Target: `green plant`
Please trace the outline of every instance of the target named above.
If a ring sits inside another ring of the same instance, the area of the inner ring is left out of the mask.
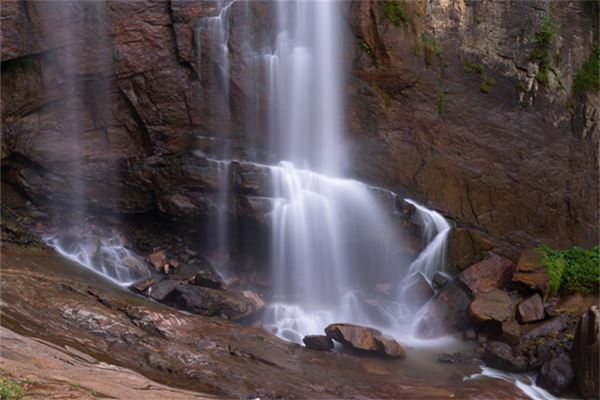
[[[445,110],[446,100],[446,95],[444,91],[442,90],[441,89],[438,93],[438,114],[441,115],[443,114]]]
[[[600,245],[588,250],[577,247],[562,251],[553,249],[544,245],[539,248],[544,254],[544,265],[548,273],[550,281],[550,293],[554,294],[560,291],[567,293],[577,292],[588,294],[597,289],[600,283]]]
[[[374,50],[373,49],[367,41],[360,37],[358,37],[358,42],[360,47],[371,59],[376,68],[378,64],[376,59]]]
[[[482,64],[478,63],[471,62],[470,60],[465,60],[463,68],[464,73],[469,73],[473,72],[481,76],[484,72],[484,68]]]
[[[441,47],[437,42],[434,37],[426,33],[423,33],[421,38],[422,46],[424,52],[425,62],[428,66],[432,65],[434,56],[442,57],[443,51]]]
[[[600,90],[600,48],[595,48],[587,62],[582,65],[575,75],[573,88],[575,93],[579,93],[588,91],[592,92],[596,92]]]
[[[386,16],[391,23],[397,27],[400,27],[404,23],[410,22],[408,16],[401,1],[397,0],[389,0],[385,2],[384,8],[384,12]]]
[[[19,382],[5,377],[0,377],[0,400],[17,400],[21,398],[23,394],[23,390]]]
[[[533,36],[532,43],[532,49],[529,55],[529,59],[537,63],[539,68],[536,78],[541,84],[548,84],[549,80],[549,73],[551,68],[552,60],[551,51],[554,45],[555,38],[557,34],[559,26],[557,21],[550,16],[546,16],[541,22]]]
[[[480,91],[487,94],[496,83],[496,81],[493,77],[489,76],[484,76],[484,80],[480,86]]]

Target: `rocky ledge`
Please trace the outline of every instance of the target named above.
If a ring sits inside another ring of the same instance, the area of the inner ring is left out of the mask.
[[[356,398],[360,397],[397,398],[398,394],[408,397],[441,397],[472,398],[478,396],[495,397],[497,393],[512,393],[511,397],[519,397],[518,390],[507,383],[498,381],[492,387],[484,381],[428,381],[425,376],[419,378],[402,367],[406,361],[388,358],[368,359],[335,352],[316,352],[296,344],[287,343],[261,329],[245,327],[223,319],[187,314],[150,301],[127,290],[119,290],[96,275],[43,249],[4,245],[3,252],[1,285],[3,300],[1,307],[2,326],[27,336],[34,336],[64,348],[74,349],[89,357],[135,371],[160,384],[226,398],[260,397],[265,398]],[[25,372],[13,370],[20,379]]]

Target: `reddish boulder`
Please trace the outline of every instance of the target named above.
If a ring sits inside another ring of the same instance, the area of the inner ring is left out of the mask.
[[[500,323],[509,319],[514,315],[514,310],[512,301],[510,297],[505,291],[493,288],[487,292],[479,293],[476,296],[469,306],[469,313],[474,320],[481,323],[492,321],[500,322]]]
[[[600,398],[600,365],[598,361],[600,358],[600,305],[595,305],[582,315],[578,323],[574,339],[572,351],[572,356],[575,372],[575,377],[578,390],[581,395],[587,398]]]
[[[324,329],[327,336],[341,343],[345,346],[364,351],[372,352],[391,357],[400,358],[404,358],[406,355],[404,350],[400,344],[392,338],[382,335],[381,332],[375,329],[358,325],[342,323],[331,324]]]
[[[474,295],[482,291],[486,291],[492,288],[502,288],[507,286],[510,282],[515,265],[511,260],[500,256],[494,253],[490,253],[486,258],[472,265],[459,274],[459,278],[471,291]]]
[[[536,293],[530,297],[520,303],[517,308],[517,315],[520,322],[525,323],[538,321],[544,319],[545,315],[544,305],[542,299],[540,295]]]
[[[167,265],[168,265],[168,261],[165,252],[161,250],[157,250],[148,256],[148,260],[155,269],[158,272],[163,270],[166,264]]]
[[[539,293],[543,298],[547,298],[549,289],[549,278],[546,270],[543,264],[543,253],[537,249],[529,249],[522,252],[521,256],[514,272],[512,281],[518,285],[529,290]]]

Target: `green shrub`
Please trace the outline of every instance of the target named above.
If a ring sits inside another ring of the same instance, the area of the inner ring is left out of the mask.
[[[0,377],[0,400],[16,400],[21,399],[23,394],[23,390],[21,386],[17,381],[4,377]]]
[[[446,95],[444,91],[442,90],[440,90],[438,94],[438,114],[441,115],[444,113],[445,109],[446,99]]]
[[[483,65],[479,63],[475,63],[468,60],[465,60],[463,70],[465,73],[469,73],[473,72],[479,74],[477,75],[482,75],[484,72],[484,67]]]
[[[561,291],[565,293],[579,292],[587,295],[597,289],[600,283],[600,245],[588,250],[577,247],[562,251],[553,249],[544,245],[539,248],[544,254],[544,265],[548,273],[550,281],[550,293],[555,294]]]
[[[549,15],[543,19],[533,37],[532,44],[533,44],[532,49],[529,55],[530,60],[538,63],[539,69],[536,79],[543,84],[547,84],[549,80],[549,73],[552,63],[552,58],[551,53],[558,30],[558,22],[551,17]]]
[[[423,33],[421,38],[422,46],[424,52],[424,56],[426,65],[430,66],[432,65],[434,56],[442,57],[443,51],[441,47],[437,42],[434,37],[426,33]]]
[[[496,83],[496,81],[493,77],[489,76],[484,76],[484,80],[480,86],[480,91],[487,94]]]
[[[588,91],[592,92],[596,92],[600,90],[600,48],[597,48],[591,55],[587,62],[583,64],[576,74],[574,80],[574,92],[579,93]]]
[[[384,12],[389,21],[395,26],[400,27],[404,23],[408,23],[409,19],[407,14],[402,3],[398,0],[389,0],[385,2],[384,8]]]

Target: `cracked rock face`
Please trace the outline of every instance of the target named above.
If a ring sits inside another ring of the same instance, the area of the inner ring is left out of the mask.
[[[406,21],[393,21],[385,11],[385,2],[369,1],[345,3],[348,25],[345,58],[349,62],[347,127],[355,177],[426,201],[463,223],[476,226],[498,238],[522,245],[540,241],[559,246],[597,244],[597,240],[598,198],[598,95],[573,95],[571,86],[578,67],[588,59],[598,19],[577,0],[554,10],[549,2],[404,2]],[[70,197],[69,188],[82,179],[92,206],[129,213],[158,212],[170,215],[186,215],[200,209],[207,214],[214,212],[213,181],[209,180],[200,192],[177,188],[153,197],[171,177],[156,177],[151,170],[171,156],[212,149],[223,129],[223,109],[208,110],[205,98],[218,105],[223,94],[209,84],[203,70],[213,61],[208,51],[200,55],[205,66],[199,65],[193,29],[200,18],[217,14],[215,2],[163,1],[112,2],[105,7],[78,1],[49,18],[42,2],[9,2],[2,7],[2,78],[3,180],[31,196],[35,202],[65,201]],[[231,144],[233,155],[242,159],[252,150],[264,161],[271,158],[264,134],[250,139],[243,134],[252,81],[239,61],[245,33],[240,24],[231,24]],[[531,38],[549,13],[560,23],[552,49],[556,55],[546,87],[536,78],[541,66],[531,59]],[[253,181],[252,173],[241,177],[252,190],[242,207],[245,214],[269,208],[262,196],[264,180]],[[249,2],[250,13],[256,21],[258,41],[264,36],[272,10],[268,2]],[[66,24],[82,34],[69,41],[57,33]],[[231,18],[241,18],[243,7],[234,5]]]

